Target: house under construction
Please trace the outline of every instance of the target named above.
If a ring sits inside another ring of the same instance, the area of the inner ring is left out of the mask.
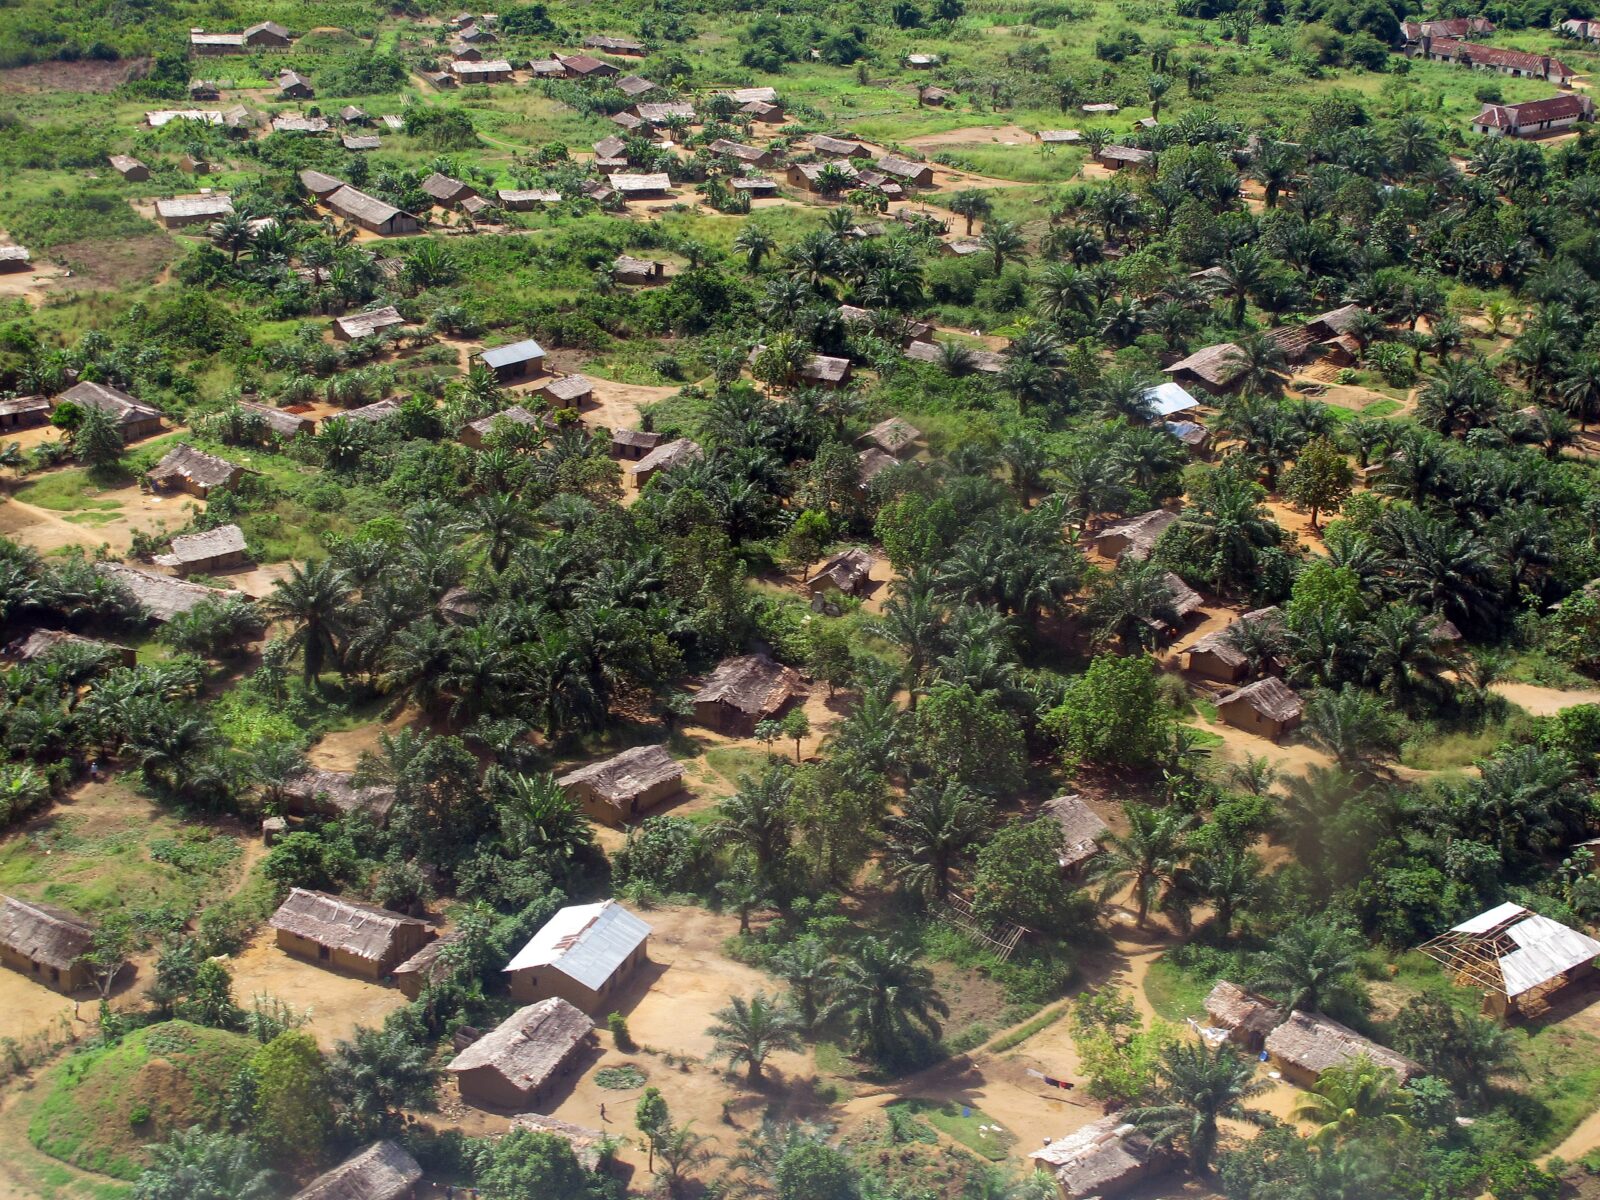
[[[1419,947],[1420,951],[1440,964],[1458,986],[1476,988],[1484,993],[1484,1011],[1497,1016],[1536,1015],[1548,1009],[1552,995],[1591,971],[1600,951],[1600,941],[1509,901],[1464,922]]]

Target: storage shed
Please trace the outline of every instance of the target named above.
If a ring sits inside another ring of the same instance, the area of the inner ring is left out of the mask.
[[[169,553],[156,556],[154,561],[184,574],[225,571],[239,569],[249,565],[249,557],[244,536],[239,526],[231,523],[200,533],[176,536],[171,539]]]
[[[409,1153],[389,1141],[378,1141],[313,1180],[305,1189],[296,1193],[290,1200],[412,1200],[422,1176],[422,1168]]]
[[[1426,1072],[1421,1065],[1364,1037],[1338,1022],[1321,1014],[1296,1011],[1264,1038],[1264,1047],[1272,1062],[1289,1082],[1304,1089],[1313,1088],[1327,1068],[1365,1056],[1378,1065],[1393,1071],[1401,1085]]]
[[[245,468],[218,456],[207,453],[187,444],[180,444],[167,453],[146,474],[147,481],[157,490],[177,490],[204,499],[213,491],[235,486],[245,472]]]
[[[695,718],[698,723],[733,737],[751,737],[758,722],[780,716],[795,700],[805,698],[809,693],[798,672],[773,660],[765,654],[753,654],[723,660],[693,697]]]
[[[1102,556],[1118,561],[1125,558],[1134,563],[1147,559],[1162,535],[1178,518],[1178,513],[1165,509],[1155,509],[1115,523],[1103,529],[1093,540],[1095,548]]]
[[[1298,727],[1302,718],[1303,706],[1299,696],[1277,676],[1267,676],[1218,698],[1216,702],[1217,715],[1226,723],[1275,741]]]
[[[525,339],[510,344],[483,349],[478,356],[483,365],[493,372],[497,382],[505,385],[544,374],[545,351],[535,339]]]

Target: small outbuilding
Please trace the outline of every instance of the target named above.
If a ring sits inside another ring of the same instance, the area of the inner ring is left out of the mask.
[[[1236,625],[1263,622],[1270,628],[1281,628],[1283,624],[1282,611],[1274,605],[1265,608],[1246,612],[1234,624],[1206,636],[1195,642],[1188,650],[1184,669],[1188,672],[1223,683],[1235,683],[1245,678],[1250,666],[1249,659],[1240,648],[1232,631]]]
[[[1379,1066],[1393,1071],[1401,1085],[1426,1072],[1421,1065],[1364,1037],[1348,1027],[1321,1014],[1295,1011],[1265,1037],[1264,1048],[1271,1061],[1289,1082],[1304,1089],[1312,1089],[1326,1069],[1365,1056]]]
[[[360,813],[380,828],[386,825],[397,796],[396,788],[386,785],[357,786],[353,773],[306,766],[284,780],[280,788],[286,813],[300,817],[315,815],[344,818]]]
[[[683,790],[683,766],[660,745],[632,747],[611,757],[575,770],[557,779],[568,798],[579,804],[592,819],[611,826],[621,826],[630,823],[667,798]]]
[[[339,340],[349,342],[373,336],[385,330],[401,328],[408,323],[395,306],[388,305],[358,313],[350,314],[336,318],[333,323],[334,336]]]
[[[124,180],[132,182],[143,182],[149,179],[149,168],[143,162],[132,156],[123,154],[114,154],[109,156],[108,161],[113,170],[117,172]]]
[[[304,1189],[296,1193],[290,1200],[412,1200],[423,1171],[415,1159],[403,1149],[389,1141],[378,1141],[315,1179]]]
[[[546,352],[536,340],[525,339],[506,345],[488,348],[481,351],[478,356],[483,365],[493,372],[498,383],[505,384],[521,381],[544,374]]]
[[[1497,1016],[1536,1015],[1547,1009],[1550,998],[1569,984],[1593,974],[1596,959],[1600,957],[1600,941],[1515,903],[1507,901],[1451,928],[1418,949],[1441,965],[1456,985],[1482,991],[1484,1012]]]
[[[1229,724],[1275,741],[1299,726],[1303,712],[1302,701],[1290,686],[1275,676],[1268,676],[1228,693],[1215,702],[1219,718]]]
[[[1101,843],[1110,831],[1108,825],[1088,804],[1080,794],[1068,793],[1050,800],[1041,806],[1041,815],[1055,821],[1063,833],[1063,844],[1059,859],[1063,872],[1075,872],[1101,853]]]
[[[1117,561],[1141,562],[1147,559],[1162,535],[1178,520],[1178,514],[1172,510],[1155,509],[1115,523],[1105,528],[1093,539],[1095,548],[1102,556]]]
[[[611,456],[622,461],[640,461],[661,444],[662,435],[652,431],[648,431],[613,428],[611,432]]]
[[[9,645],[4,652],[14,662],[38,662],[48,660],[58,648],[69,646],[86,647],[109,653],[120,665],[132,669],[137,664],[137,652],[132,648],[98,639],[87,638],[65,631],[46,629],[39,629]]]
[[[798,672],[777,662],[765,654],[752,654],[723,660],[692,698],[696,722],[732,737],[751,737],[760,721],[778,718],[794,702],[805,698],[810,693]]]
[[[472,422],[464,426],[458,436],[462,443],[474,449],[483,449],[496,425],[507,424],[539,430],[542,434],[549,424],[549,419],[546,415],[535,413],[520,405],[515,405],[499,412]]]
[[[1228,1039],[1252,1054],[1260,1054],[1268,1035],[1285,1021],[1286,1013],[1282,1007],[1226,980],[1219,980],[1204,1000],[1204,1008],[1213,1027],[1227,1031]]]
[[[1114,1114],[1095,1121],[1067,1136],[1048,1143],[1028,1156],[1040,1169],[1051,1173],[1067,1200],[1084,1200],[1089,1197],[1113,1197],[1127,1191],[1167,1166],[1167,1160],[1153,1145],[1150,1139],[1134,1125]]]
[[[229,571],[247,567],[250,561],[244,534],[238,525],[229,523],[200,533],[174,536],[171,540],[169,553],[155,557],[154,562],[185,574]]]
[[[0,430],[16,430],[45,424],[48,420],[51,407],[50,400],[41,395],[28,395],[0,402]]]
[[[383,978],[436,935],[426,923],[382,908],[319,891],[294,888],[267,923],[276,931],[277,945],[285,952],[374,980]]]
[[[666,263],[659,261],[638,259],[625,254],[617,256],[612,265],[613,275],[617,282],[632,285],[649,285],[660,282],[665,278]]]
[[[876,477],[884,471],[899,464],[898,460],[874,446],[858,452],[858,487],[866,489]]]
[[[462,933],[458,930],[443,935],[430,942],[394,969],[392,975],[398,990],[410,1000],[416,1000],[426,988],[447,978],[449,962],[441,956],[446,947],[460,940]]]
[[[580,408],[583,404],[592,400],[594,387],[593,382],[582,374],[569,374],[548,382],[538,390],[552,408]]]
[[[207,453],[187,444],[180,444],[170,451],[146,473],[146,479],[155,490],[177,490],[204,499],[213,491],[235,486],[245,473],[245,468],[218,456]]]
[[[512,997],[528,1003],[558,999],[592,1015],[615,1008],[618,994],[647,957],[650,926],[612,898],[598,903],[568,906],[558,910],[503,968]]]
[[[870,573],[876,562],[871,554],[862,548],[852,547],[838,552],[826,559],[806,583],[807,591],[815,598],[823,597],[829,593],[853,596],[861,595],[871,585]]]
[[[123,587],[131,594],[151,620],[165,623],[203,603],[223,601],[243,597],[243,593],[233,589],[211,587],[140,569],[123,563],[104,561],[95,563],[95,570]]]
[[[557,996],[522,1008],[459,1053],[444,1069],[455,1077],[462,1101],[477,1107],[522,1112],[537,1108],[551,1094],[555,1081],[571,1071],[581,1050],[592,1040],[593,1021],[579,1009]]]
[[[523,1113],[512,1118],[510,1124],[511,1131],[525,1130],[529,1132],[551,1134],[569,1143],[580,1165],[587,1171],[594,1172],[599,1170],[602,1160],[602,1152],[611,1135],[549,1116],[535,1113]]]
[[[8,896],[0,896],[0,963],[58,991],[73,993],[93,983],[91,968],[86,958],[92,948],[96,929],[88,921],[66,910],[50,904]]]

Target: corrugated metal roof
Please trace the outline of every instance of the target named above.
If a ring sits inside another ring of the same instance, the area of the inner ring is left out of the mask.
[[[1499,960],[1507,995],[1514,997],[1556,978],[1571,969],[1600,957],[1600,942],[1548,918],[1535,914],[1511,926],[1505,933],[1520,947]]]
[[[1198,407],[1199,402],[1185,388],[1173,381],[1166,381],[1146,391],[1144,395],[1145,402],[1149,407],[1152,417],[1163,417]]]
[[[544,357],[546,351],[532,338],[513,343],[483,350],[479,356],[488,367],[497,368]]]
[[[566,907],[558,911],[505,967],[506,973],[531,967],[551,966],[593,991],[598,991],[628,957],[650,935],[651,927],[614,900],[607,900],[596,904]]]
[[[1513,919],[1528,913],[1527,909],[1512,902],[1506,902],[1451,928],[1451,932],[1471,934],[1480,934],[1485,933]]]

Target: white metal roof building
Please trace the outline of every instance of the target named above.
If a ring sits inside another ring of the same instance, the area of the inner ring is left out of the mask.
[[[613,899],[591,904],[561,908],[509,962],[504,970],[509,974],[549,968],[569,978],[590,993],[600,993],[647,941],[652,928]]]
[[[1147,390],[1143,396],[1151,418],[1164,418],[1180,412],[1190,411],[1200,406],[1198,400],[1178,383],[1169,380]]]
[[[1527,1011],[1542,1004],[1545,997],[1571,981],[1575,973],[1592,965],[1600,955],[1600,941],[1512,902],[1503,903],[1451,928],[1419,949],[1443,966],[1458,985],[1483,988],[1496,1009]]]

